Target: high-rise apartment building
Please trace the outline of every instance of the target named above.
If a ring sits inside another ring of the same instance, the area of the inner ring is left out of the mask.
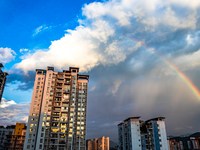
[[[0,103],[2,98],[4,87],[5,87],[5,83],[7,78],[6,77],[8,74],[7,73],[2,71],[2,67],[4,67],[2,63],[0,63]]]
[[[118,124],[118,133],[119,149],[122,150],[168,150],[168,148],[166,132],[164,119],[166,119],[163,117],[155,118],[148,120],[144,122],[144,121],[139,120],[140,117],[130,117],[125,120],[122,123]]]
[[[25,142],[24,146],[24,150],[41,150],[39,149],[48,150],[85,150],[86,123],[87,97],[87,89],[89,77],[88,75],[82,75],[78,74],[79,68],[70,67],[69,70],[63,70],[63,72],[56,72],[53,67],[47,67],[47,70],[36,69],[36,73],[35,80],[32,98],[30,109],[28,122]]]
[[[88,140],[88,146],[87,150],[109,150],[109,137],[107,137],[107,138],[103,136],[103,137],[92,139],[94,140]]]

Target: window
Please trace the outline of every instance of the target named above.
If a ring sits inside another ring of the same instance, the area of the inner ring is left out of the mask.
[[[27,145],[27,149],[30,149],[30,145]]]
[[[42,131],[44,131],[44,127],[42,127]]]
[[[40,139],[40,143],[43,143],[43,139]]]
[[[34,131],[32,130],[34,129],[30,129],[30,132]]]
[[[41,133],[41,137],[43,137],[44,133]]]
[[[49,126],[49,122],[46,122],[46,126]]]
[[[33,124],[30,124],[30,127],[33,127]]]
[[[31,138],[32,134],[29,134],[29,138]]]
[[[40,82],[36,83],[39,85],[40,85]]]
[[[38,78],[39,81],[41,78]]]
[[[38,98],[38,95],[35,95],[35,98]]]
[[[38,93],[38,90],[36,90],[36,93]]]
[[[51,74],[49,74],[49,77],[51,77]]]
[[[31,139],[28,139],[28,143],[31,143]]]
[[[76,76],[73,76],[73,79],[76,79]]]
[[[39,148],[40,149],[42,149],[42,145],[40,143]]]
[[[39,86],[37,86],[36,89],[39,89]]]

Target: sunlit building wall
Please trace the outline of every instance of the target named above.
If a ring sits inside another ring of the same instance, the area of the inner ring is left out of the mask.
[[[69,70],[63,70],[63,72],[56,72],[53,67],[47,67],[47,70],[36,69],[36,74],[33,92],[28,121],[26,137],[25,141],[24,150],[28,149],[35,150],[43,149],[46,150],[52,149],[55,150],[59,149],[60,150],[85,150],[86,121],[87,99],[87,90],[89,75],[78,75],[79,68],[70,67]]]
[[[86,150],[109,150],[109,137],[107,137],[107,138],[103,136],[104,137],[97,138],[90,140],[88,140],[88,149]]]

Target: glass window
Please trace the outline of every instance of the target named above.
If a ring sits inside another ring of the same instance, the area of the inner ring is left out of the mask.
[[[30,127],[33,127],[33,124],[30,124]]]
[[[41,78],[38,78],[39,81]]]
[[[49,126],[49,122],[46,122],[46,126]]]
[[[36,89],[39,89],[39,86],[37,86]]]
[[[76,79],[76,76],[73,76],[73,79]]]

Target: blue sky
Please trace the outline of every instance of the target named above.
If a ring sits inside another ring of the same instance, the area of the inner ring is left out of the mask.
[[[149,52],[149,49],[153,50],[175,66],[189,78],[198,89],[200,89],[200,82],[199,78],[200,70],[200,0],[170,0],[166,1],[158,0],[143,0],[139,1],[135,0],[81,1],[46,1],[42,0],[38,1],[29,0],[13,1],[7,1],[5,0],[0,2],[0,61],[6,66],[2,69],[9,73],[1,107],[0,124],[12,124],[17,121],[25,122],[28,115],[32,93],[35,73],[35,69],[46,69],[47,66],[54,66],[57,71],[65,70],[72,66],[80,68],[80,73],[89,74],[90,78],[88,95],[87,134],[87,138],[94,138],[102,136],[109,136],[112,140],[117,141],[117,124],[121,121],[131,116],[141,116],[145,120],[151,118],[162,116],[166,117],[166,125],[168,135],[179,135],[199,131],[199,112],[200,100],[180,77],[167,65],[158,57],[154,54]],[[15,112],[11,112],[15,107]],[[22,112],[19,111],[24,108]]]

